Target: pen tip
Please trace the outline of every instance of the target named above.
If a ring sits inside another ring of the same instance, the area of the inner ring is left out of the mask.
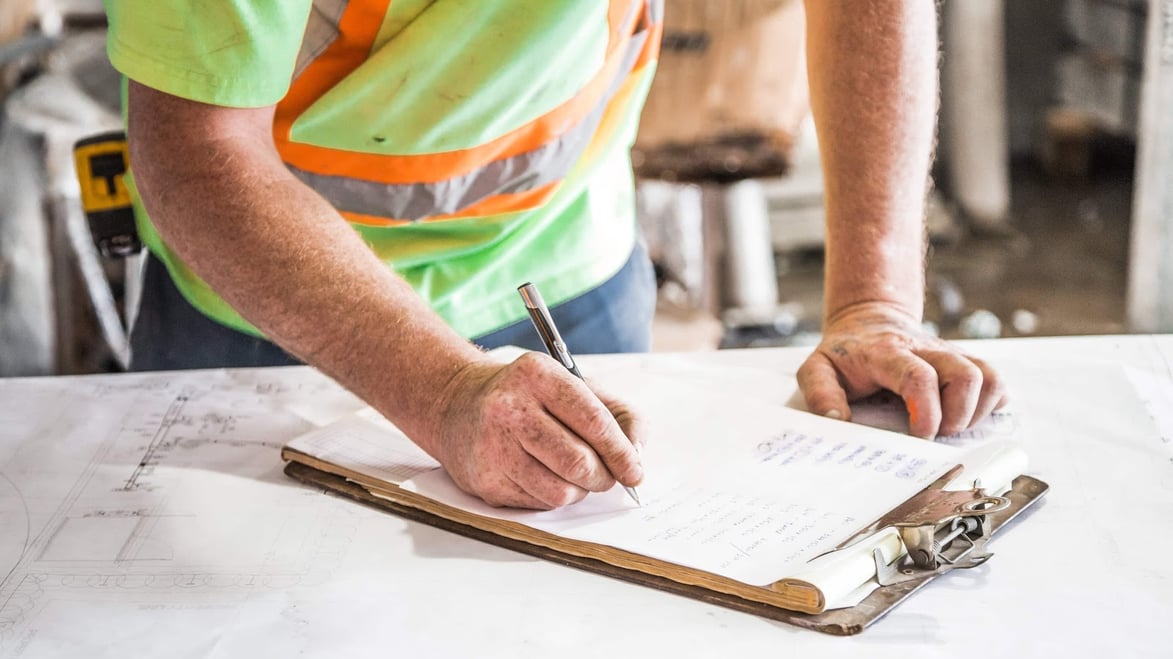
[[[625,486],[625,489],[638,506],[642,507],[642,504],[635,488],[629,486]]]

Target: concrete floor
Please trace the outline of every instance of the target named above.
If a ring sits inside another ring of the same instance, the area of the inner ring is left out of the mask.
[[[1124,332],[1132,184],[1130,173],[1117,170],[1099,171],[1083,184],[1052,182],[1028,164],[1015,170],[1009,234],[1001,236],[965,234],[953,243],[933,247],[928,261],[930,290],[926,317],[938,323],[944,335],[956,338],[965,334],[965,323],[942,307],[942,289],[952,282],[963,295],[962,317],[981,308],[993,312],[1002,322],[1002,336],[1099,334]],[[1015,314],[1025,311],[1034,316],[1035,323],[1015,323]]]

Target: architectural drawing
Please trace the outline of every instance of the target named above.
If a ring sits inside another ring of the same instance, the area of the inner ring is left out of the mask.
[[[315,408],[353,411],[361,404],[326,378],[308,369],[288,369],[275,376],[272,371],[246,370],[214,373],[87,377],[36,381],[23,383],[20,414],[7,404],[0,420],[0,606],[0,657],[20,656],[35,645],[39,616],[61,606],[101,606],[104,599],[135,602],[144,612],[194,607],[235,607],[258,591],[319,582],[335,566],[353,538],[355,508],[298,485],[283,475],[279,452],[283,443],[314,426],[297,411],[312,399]],[[59,407],[65,389],[74,403],[67,410]],[[0,382],[0,398],[6,398],[8,382]]]

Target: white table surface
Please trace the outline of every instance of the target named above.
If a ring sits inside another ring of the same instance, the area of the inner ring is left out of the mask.
[[[286,440],[361,405],[312,369],[294,368],[0,380],[0,657],[110,657],[367,656],[487,657],[766,656],[939,657],[956,656],[1173,657],[1173,433],[1173,336],[1123,336],[979,341],[965,346],[1002,369],[1012,386],[1015,435],[1032,458],[1030,473],[1052,485],[1044,501],[990,544],[996,556],[983,567],[941,577],[858,637],[831,637],[510,552],[388,515],[303,486],[284,476],[278,450]],[[794,373],[804,348],[640,356],[651,363],[698,365],[746,383],[745,394],[795,401]],[[585,372],[605,373],[615,357],[581,358]]]

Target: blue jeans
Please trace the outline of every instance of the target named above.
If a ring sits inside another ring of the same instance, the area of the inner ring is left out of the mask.
[[[302,363],[271,342],[239,332],[212,320],[190,305],[173,283],[165,267],[154,256],[149,256],[145,269],[141,303],[131,335],[131,371],[295,365]],[[641,352],[649,350],[656,292],[653,270],[645,248],[640,242],[620,272],[599,286],[551,308],[551,314],[571,354],[592,353]],[[543,352],[544,348],[530,321],[526,319],[480,337],[474,338],[473,342],[487,349],[511,344]]]

